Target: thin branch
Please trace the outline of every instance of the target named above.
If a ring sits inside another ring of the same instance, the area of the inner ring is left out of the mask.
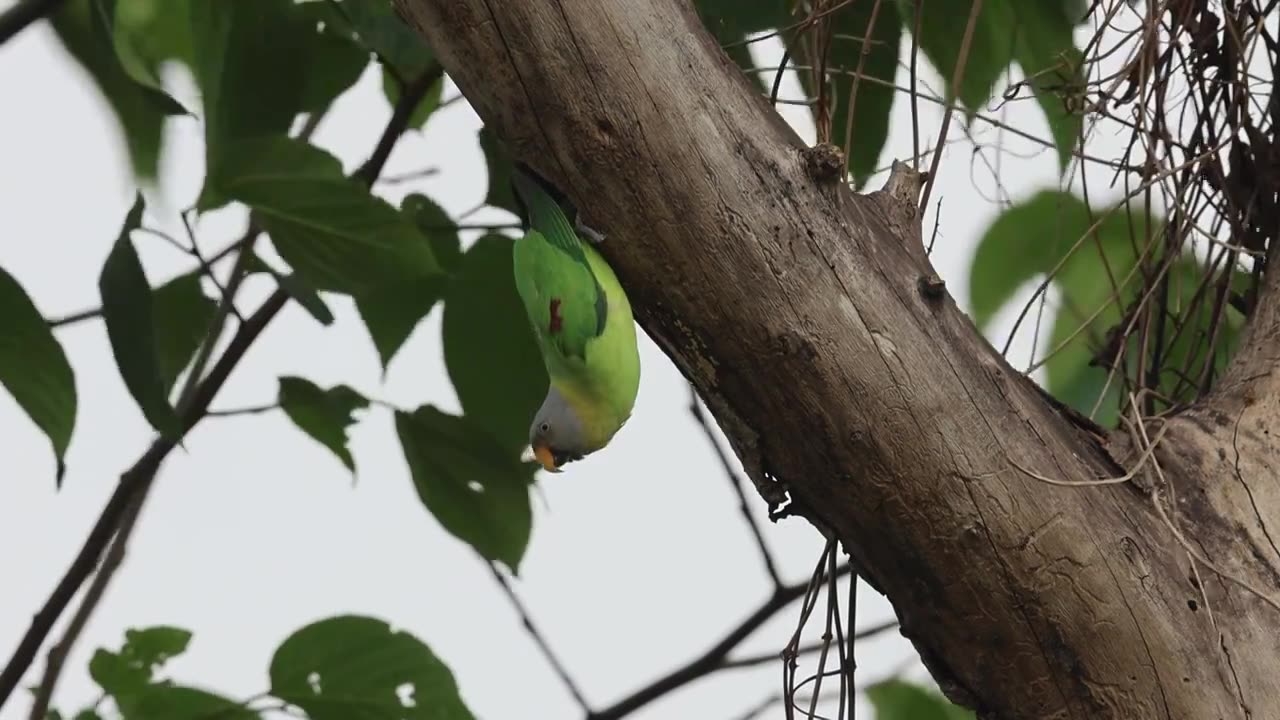
[[[165,459],[177,444],[171,439],[157,437],[147,450],[121,477],[116,489],[104,507],[80,550],[39,611],[0,674],[0,709],[5,704],[31,664],[55,623],[102,558],[104,551],[124,522],[126,514],[134,501],[149,485]],[[180,398],[176,408],[184,435],[205,417],[212,401],[253,343],[289,300],[289,295],[278,287],[239,328],[207,376],[200,382],[191,384],[195,389],[185,398]],[[368,188],[381,172],[390,153],[389,145],[394,145],[407,127],[413,110],[432,83],[414,82],[412,91],[403,94],[369,161],[361,169],[358,175]],[[199,376],[194,363],[190,378]]]
[[[101,308],[92,308],[60,317],[48,319],[47,323],[49,327],[54,328],[67,326],[91,319],[101,317],[102,313]]]
[[[592,713],[589,703],[567,670],[534,624],[531,616],[508,581],[494,564],[482,558],[513,607],[521,619],[523,625],[555,673],[585,713],[590,717]]]
[[[782,652],[773,652],[746,656],[733,659],[727,659],[720,664],[720,669],[730,669],[747,668],[778,661],[782,658]],[[852,637],[855,640],[868,639],[898,627],[899,623],[895,618],[857,631]],[[796,655],[805,655],[820,651],[824,645],[821,641],[802,647],[796,651]]]
[[[210,410],[206,412],[206,417],[230,417],[259,414],[275,410],[281,407],[279,403],[273,402],[271,403],[241,408]]]
[[[690,384],[690,394],[689,411],[700,426],[708,441],[712,446],[727,477],[738,499],[740,510],[754,537],[766,570],[776,590],[781,589],[784,585],[771,552],[757,521],[750,511],[746,494],[740,478],[728,456],[717,441],[709,421],[700,405],[696,389]]]
[[[130,506],[98,572],[89,586],[79,607],[69,623],[61,640],[50,649],[45,670],[40,683],[37,687],[29,720],[45,720],[61,671],[71,650],[99,603],[114,574],[122,564],[130,534],[137,521],[146,498],[143,493]]]
[[[756,630],[795,600],[808,593],[810,582],[783,586],[776,591],[760,606],[703,654],[603,710],[587,714],[586,720],[617,720],[630,714],[651,702],[687,684],[712,673],[720,668],[729,654]],[[850,573],[850,567],[845,565],[837,570],[837,576]]]
[[[365,163],[353,175],[368,186],[372,185],[380,174],[399,138],[405,131],[417,105],[416,101],[412,103],[398,102],[388,123],[373,153]],[[420,100],[433,84],[441,80],[444,73],[443,66],[436,64],[406,85],[401,97]]]
[[[974,0],[958,53],[957,62],[952,79],[950,96],[953,100],[948,103],[944,114],[935,151],[920,204],[922,211],[927,207],[929,196],[934,185],[941,154],[941,149],[947,135],[954,109],[960,95],[960,87],[970,50],[976,22],[982,6],[982,0]]]
[[[19,0],[17,4],[0,14],[0,45],[5,43],[37,20],[49,16],[58,10],[65,0]]]

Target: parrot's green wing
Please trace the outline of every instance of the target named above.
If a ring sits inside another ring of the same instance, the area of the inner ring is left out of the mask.
[[[528,214],[529,230],[515,245],[513,259],[516,284],[536,334],[544,345],[555,349],[564,358],[585,359],[586,344],[603,333],[608,315],[607,299],[587,259],[582,242],[557,202],[537,180],[516,167],[512,177],[513,185]]]

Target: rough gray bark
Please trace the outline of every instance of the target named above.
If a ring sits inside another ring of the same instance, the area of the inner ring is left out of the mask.
[[[1143,453],[1129,431],[1104,438],[1063,412],[995,352],[937,282],[922,248],[911,179],[901,174],[894,191],[859,195],[826,178],[810,152],[705,33],[688,0],[396,0],[478,112],[521,158],[558,183],[608,238],[603,248],[633,299],[639,322],[705,396],[762,494],[842,539],[862,573],[893,602],[907,634],[951,698],[990,718],[1280,718],[1280,549],[1280,492],[1276,480],[1277,380],[1270,372],[1280,348],[1276,278],[1268,278],[1249,342],[1218,391],[1199,406],[1167,421],[1153,459],[1131,483],[1065,487],[1031,477],[1013,463],[1060,482],[1081,482],[1122,475]],[[1146,425],[1150,440],[1163,430],[1160,420]]]

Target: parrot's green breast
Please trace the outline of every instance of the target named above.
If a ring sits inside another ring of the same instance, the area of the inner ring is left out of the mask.
[[[516,174],[515,185],[529,212],[530,231],[514,243],[513,266],[515,281],[543,356],[551,385],[568,401],[581,425],[582,436],[575,451],[585,455],[607,444],[629,417],[639,390],[640,364],[635,326],[630,303],[613,270],[595,249],[580,239],[558,205],[535,181]]]

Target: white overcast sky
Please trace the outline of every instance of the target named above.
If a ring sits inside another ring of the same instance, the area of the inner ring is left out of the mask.
[[[466,701],[479,718],[574,718],[581,714],[519,625],[518,619],[473,551],[443,532],[413,492],[388,411],[374,408],[351,433],[360,478],[354,486],[342,464],[278,413],[205,421],[164,466],[123,569],[76,648],[56,696],[56,706],[71,712],[97,696],[85,666],[94,647],[118,647],[126,628],[169,623],[195,632],[189,651],[169,665],[170,677],[241,699],[265,690],[271,651],[294,629],[325,616],[350,613],[377,616],[424,639],[453,670]],[[728,483],[687,409],[686,385],[664,355],[642,334],[643,381],[633,418],[608,449],[539,484],[532,538],[517,589],[593,705],[604,706],[702,652],[764,599],[770,588]],[[19,278],[41,311],[54,316],[98,305],[97,275],[134,193],[123,146],[103,100],[42,24],[0,48],[0,265]],[[76,374],[80,408],[63,490],[55,491],[50,445],[5,392],[0,394],[0,549],[0,652],[7,656],[81,543],[120,474],[146,446],[152,434],[117,375],[102,325],[91,321],[58,331]],[[378,357],[349,301],[332,297],[338,323],[326,330],[292,305],[270,326],[214,403],[222,409],[271,402],[280,374],[301,374],[323,385],[341,382],[405,408],[428,402],[458,410],[442,361],[438,310],[421,324],[383,379]],[[410,190],[423,192],[457,215],[483,198],[487,172],[474,135],[481,122],[465,103],[456,103],[400,144],[387,165],[388,175],[435,165],[438,176],[379,190],[395,203]],[[943,210],[933,262],[963,307],[967,291],[967,265],[981,231],[999,211],[991,172],[963,141],[944,154],[936,192]],[[777,667],[770,665],[706,679],[645,708],[636,718],[733,718],[779,689]],[[371,68],[323,122],[315,139],[353,168],[366,157],[390,113]],[[191,205],[202,179],[203,157],[197,120],[170,123],[160,195],[150,194],[151,222],[174,230],[177,209]],[[805,580],[823,545],[820,536],[800,519],[770,525],[754,493],[750,502],[789,581]],[[1055,155],[1012,141],[1002,169],[1004,185],[1015,200],[1057,183]],[[907,641],[893,633],[857,648],[860,684],[910,665],[909,677],[927,679]],[[136,235],[148,276],[157,284],[188,268],[187,258],[154,238]],[[219,248],[242,231],[243,213],[223,211],[207,217],[198,228],[203,248]],[[778,651],[794,627],[798,603],[751,639],[748,651]],[[900,95],[883,161],[911,154],[909,104]],[[1048,131],[1034,103],[1024,100],[990,112],[1040,137]],[[893,616],[887,600],[862,587],[858,625],[869,625]],[[921,104],[923,144],[934,143],[941,115],[937,106]],[[782,111],[807,140],[813,139],[807,111],[793,106]],[[25,719],[28,705],[25,691],[0,712],[0,720]],[[1027,285],[991,331],[1002,342]],[[186,76],[175,73],[175,93],[196,108]],[[762,65],[780,50],[772,40],[756,47]],[[252,281],[247,297],[262,298],[271,288]],[[926,67],[920,77],[937,91],[943,83]],[[473,220],[505,221],[505,214],[487,211]],[[798,96],[790,77],[782,95]]]

